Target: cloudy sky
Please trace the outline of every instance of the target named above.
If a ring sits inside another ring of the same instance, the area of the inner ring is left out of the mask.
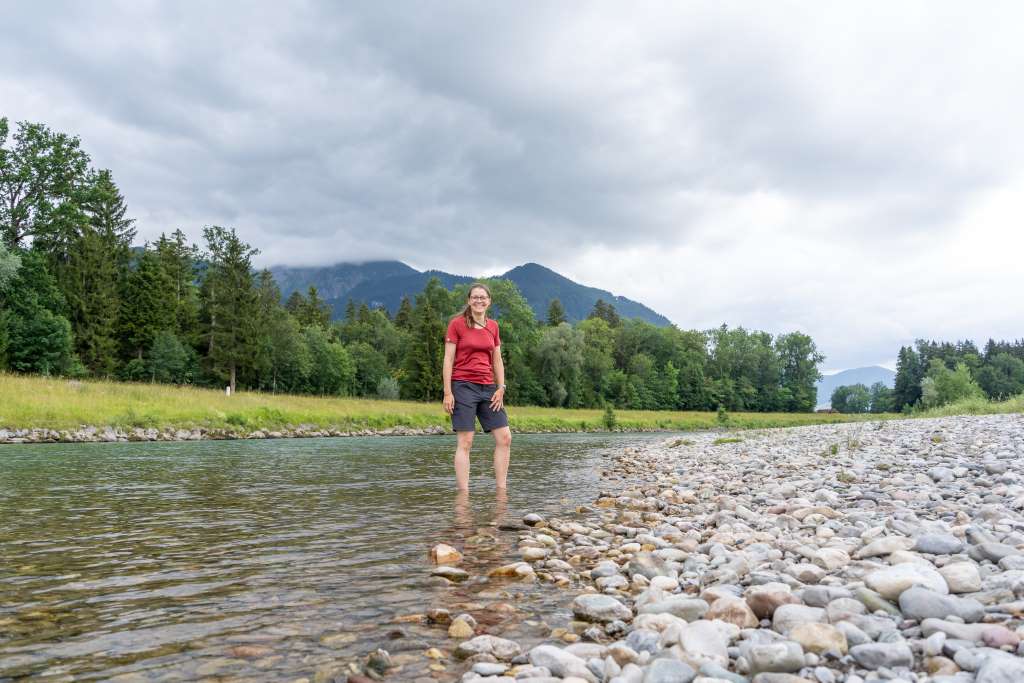
[[[813,335],[830,369],[893,363],[897,348],[919,336],[944,339],[1024,337],[1024,116],[1022,6],[1018,3],[656,2],[400,2],[132,2],[5,3],[0,32],[0,116],[40,122],[80,136],[95,165],[112,169],[145,240],[179,227],[197,239],[204,224],[230,225],[261,251],[260,265],[396,259],[418,266],[480,276],[534,260],[579,281],[642,301],[687,329],[727,324],[778,332],[801,330]]]

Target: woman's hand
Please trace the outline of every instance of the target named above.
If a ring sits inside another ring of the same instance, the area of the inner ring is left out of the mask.
[[[442,403],[445,411],[450,415],[453,414],[455,401],[453,393],[448,392],[444,394]]]
[[[502,409],[503,407],[504,388],[499,387],[492,396],[490,403],[491,409],[496,412]]]

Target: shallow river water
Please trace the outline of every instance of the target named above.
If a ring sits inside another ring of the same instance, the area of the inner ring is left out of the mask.
[[[454,494],[451,461],[454,437],[395,437],[168,443],[0,446],[0,681],[32,680],[330,680],[377,647],[388,649],[397,665],[395,681],[430,675],[445,681],[455,675],[457,663],[442,659],[446,671],[429,671],[425,648],[452,649],[444,627],[395,619],[437,607],[473,614],[485,631],[533,644],[570,620],[565,593],[545,583],[529,586],[472,580],[456,587],[441,587],[430,576],[429,547],[440,541],[467,548],[464,567],[479,578],[489,567],[517,560],[515,527],[526,512],[559,513],[593,500],[600,486],[598,470],[608,455],[626,445],[667,435],[517,435],[507,498],[494,495],[489,437],[477,436],[469,497]]]

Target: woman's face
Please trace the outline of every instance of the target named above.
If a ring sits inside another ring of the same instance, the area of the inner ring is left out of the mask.
[[[473,288],[469,294],[469,304],[474,314],[481,314],[485,313],[490,304],[490,298],[486,291],[480,288]]]

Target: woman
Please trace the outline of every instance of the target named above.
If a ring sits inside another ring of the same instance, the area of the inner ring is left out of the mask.
[[[510,454],[511,434],[504,406],[504,369],[500,351],[500,336],[497,322],[487,318],[486,314],[491,302],[490,292],[484,284],[474,283],[469,290],[466,304],[461,313],[450,320],[446,335],[443,368],[444,408],[451,416],[453,429],[457,434],[457,448],[455,456],[456,487],[462,491],[468,490],[470,462],[469,458],[477,417],[484,431],[493,433],[495,440],[494,465],[497,490],[506,489]]]

